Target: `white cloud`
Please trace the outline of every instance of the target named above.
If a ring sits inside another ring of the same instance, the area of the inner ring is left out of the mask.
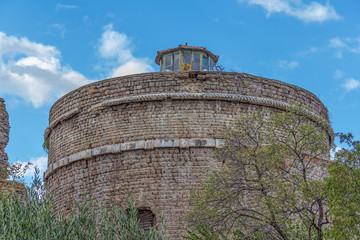
[[[118,61],[121,63],[125,62],[132,58],[133,58],[130,47],[131,41],[127,36],[126,34],[120,33],[117,32],[112,30],[112,25],[108,25],[104,28],[105,30],[100,40],[101,44],[99,51],[100,55],[105,58],[118,58]]]
[[[296,68],[297,66],[298,68],[299,63],[295,61],[287,61],[281,60],[283,61],[279,61],[279,67],[288,69],[292,70]]]
[[[113,70],[111,74],[111,77],[122,76],[126,75],[133,74],[148,72],[154,71],[154,70],[148,62],[144,59],[133,59],[125,63],[114,69]]]
[[[4,33],[0,31],[0,94],[12,94],[20,97],[29,102],[35,107],[40,107],[48,102],[61,96],[73,89],[90,82],[86,77],[67,66],[62,66],[60,62],[60,53],[54,46],[48,46],[38,43],[29,41],[27,38],[19,38],[12,36],[8,36]]]
[[[44,156],[43,157],[31,158],[29,161],[31,164],[27,170],[24,175],[24,177],[33,177],[35,172],[35,165],[40,171],[40,177],[42,177],[47,168],[47,162],[48,158]],[[24,170],[25,165],[29,162],[21,162],[17,161],[19,162],[15,162],[15,164],[19,164],[19,163],[23,165],[21,171],[25,171]]]
[[[323,22],[329,20],[338,20],[342,18],[336,12],[333,6],[328,3],[327,2],[325,6],[317,2],[312,2],[308,4],[303,3],[302,0],[238,0],[238,2],[246,2],[250,5],[257,5],[263,7],[267,12],[268,17],[274,13],[283,13],[296,18],[305,22]]]
[[[104,27],[104,31],[100,40],[100,45],[98,50],[101,57],[108,59],[116,59],[112,70],[111,71],[110,77],[122,76],[125,75],[139,73],[154,71],[153,67],[150,64],[149,59],[145,58],[135,58],[132,53],[132,45],[131,41],[126,34],[117,32],[113,30],[113,26],[111,24]]]
[[[56,9],[59,9],[57,10],[62,9],[74,9],[78,7],[79,6],[73,5],[69,5],[61,4],[57,4],[56,7]]]
[[[344,57],[343,56],[343,52],[345,51],[353,53],[360,54],[360,37],[354,38],[341,38],[337,36],[329,40],[329,47],[334,49],[336,50],[335,55],[335,57],[340,58]]]
[[[348,78],[343,86],[346,90],[348,92],[349,92],[358,88],[359,86],[360,88],[360,81],[356,80],[352,78],[349,79]]]
[[[338,37],[336,37],[329,40],[329,46],[333,48],[343,48],[348,46]]]

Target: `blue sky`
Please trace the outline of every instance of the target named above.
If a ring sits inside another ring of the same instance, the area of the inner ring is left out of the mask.
[[[10,118],[11,129],[9,146],[5,149],[11,162],[24,162],[31,161],[45,171],[47,155],[42,148],[44,130],[48,124],[48,115],[50,107],[60,96],[84,84],[114,76],[153,71],[158,71],[158,67],[154,62],[156,51],[174,47],[186,42],[193,46],[204,46],[215,54],[220,56],[219,62],[229,71],[243,72],[279,80],[302,87],[316,94],[329,109],[332,125],[335,132],[351,132],[360,138],[360,0],[318,0],[314,1],[300,0],[188,0],[179,1],[159,0],[116,1],[102,0],[54,1],[0,0],[0,96],[5,99]]]

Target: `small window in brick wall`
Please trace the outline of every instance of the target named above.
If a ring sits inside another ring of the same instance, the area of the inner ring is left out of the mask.
[[[145,230],[149,230],[151,226],[152,228],[154,225],[154,221],[155,215],[149,210],[143,210],[139,209],[138,212],[137,217],[139,221],[140,228],[144,229]]]

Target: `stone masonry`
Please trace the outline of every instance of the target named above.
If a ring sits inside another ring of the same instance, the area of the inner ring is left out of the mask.
[[[4,169],[5,165],[6,166],[8,158],[6,153],[5,152],[5,147],[7,146],[9,139],[9,132],[10,128],[8,119],[9,117],[5,107],[4,99],[0,98],[0,169]]]
[[[9,132],[10,128],[9,123],[9,117],[5,107],[5,102],[1,97],[0,100],[0,193],[1,193],[5,191],[11,194],[11,193],[15,191],[23,196],[26,196],[26,189],[24,185],[20,183],[13,181],[7,180],[7,172],[6,170],[8,162],[8,157],[5,151],[5,147],[6,147],[9,141]]]
[[[222,165],[214,156],[214,149],[223,146],[222,132],[234,120],[240,116],[262,110],[269,113],[283,111],[293,102],[299,102],[310,109],[304,113],[312,122],[319,118],[328,119],[327,109],[315,95],[299,87],[274,80],[241,73],[221,72],[162,72],[132,75],[104,80],[81,87],[67,94],[57,101],[50,110],[49,125],[45,132],[45,141],[49,147],[48,169],[44,175],[48,190],[52,194],[55,209],[68,213],[74,202],[79,200],[85,190],[106,207],[113,204],[123,206],[129,189],[139,209],[151,211],[154,215],[154,224],[159,225],[161,212],[165,215],[168,227],[167,232],[172,239],[179,239],[183,233],[183,225],[180,221],[182,215],[189,210],[188,198],[190,190],[198,188],[209,171],[216,169]],[[330,145],[334,134],[330,126],[322,130],[328,133]]]

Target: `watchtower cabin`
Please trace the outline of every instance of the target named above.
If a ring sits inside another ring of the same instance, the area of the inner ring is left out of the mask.
[[[215,55],[204,47],[188,46],[186,42],[186,45],[179,45],[178,47],[160,51],[157,51],[157,55],[154,62],[160,66],[160,72],[185,71],[212,71],[218,60],[219,56]]]

